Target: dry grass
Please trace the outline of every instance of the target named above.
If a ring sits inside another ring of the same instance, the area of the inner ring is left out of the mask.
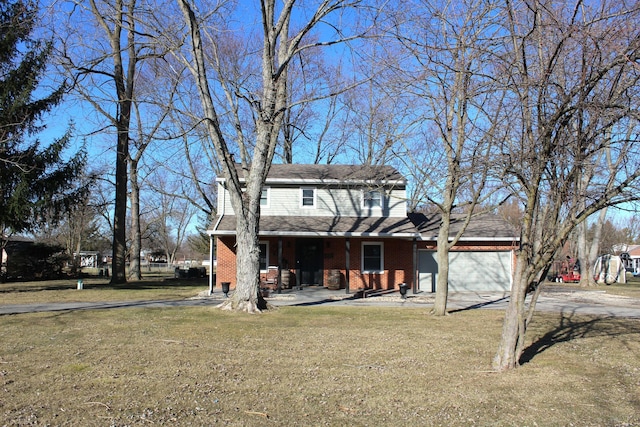
[[[563,283],[547,282],[546,287],[547,289],[562,288],[573,288],[577,290],[590,290],[604,292],[607,294],[623,296],[640,299],[640,278],[631,276],[629,273],[627,276],[627,283],[623,284],[619,284],[617,283],[610,285],[601,284],[594,287],[585,288],[576,283]]]
[[[640,278],[627,275],[627,283],[625,284],[602,285],[597,287],[599,290],[603,290],[611,294],[620,295],[635,298],[640,298]]]
[[[199,291],[208,290],[208,279],[174,279],[170,275],[149,275],[141,281],[133,281],[123,285],[109,285],[109,279],[99,278],[83,278],[83,290],[77,290],[77,279],[0,283],[0,304],[24,304],[48,302],[84,302],[136,300],[161,300],[187,298],[196,295]]]
[[[28,314],[0,317],[0,425],[173,425],[298,426],[500,425],[509,426],[619,426],[640,425],[640,322],[636,320],[563,317],[558,314],[538,314],[529,335],[528,363],[513,372],[499,374],[490,371],[490,362],[498,343],[503,312],[484,310],[460,312],[440,319],[427,315],[425,308],[321,307],[284,307],[262,315],[243,315],[205,308],[127,309]]]

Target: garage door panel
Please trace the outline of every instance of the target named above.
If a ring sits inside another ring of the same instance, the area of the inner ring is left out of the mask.
[[[449,292],[474,292],[489,291],[493,292],[500,291],[508,292],[511,288],[511,252],[450,252],[449,257],[450,262],[449,271]],[[419,272],[420,290],[430,292],[435,290],[435,278],[437,274],[437,263],[435,263],[435,252],[429,251],[422,251],[420,255]]]
[[[450,261],[449,276],[449,290],[453,292],[476,291],[509,291],[511,287],[511,254],[508,252],[451,252],[449,257]]]

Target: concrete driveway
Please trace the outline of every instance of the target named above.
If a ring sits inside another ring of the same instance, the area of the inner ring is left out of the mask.
[[[593,315],[613,317],[640,318],[640,299],[614,295],[608,295],[605,291],[589,290],[549,290],[541,292],[536,305],[536,310],[546,312],[560,312],[574,314]],[[499,295],[483,294],[472,295],[459,293],[452,295],[447,306],[452,310],[474,308],[506,309],[509,300],[508,295],[501,298]]]
[[[541,292],[537,305],[537,311],[558,312],[632,318],[640,318],[640,299],[605,294],[605,290],[585,290],[573,288],[561,288],[553,286]],[[331,291],[321,287],[306,287],[302,290],[285,290],[280,294],[274,293],[267,298],[268,303],[278,306],[311,306],[324,305],[347,306],[380,306],[426,308],[433,305],[434,295],[429,293],[412,294],[410,291],[404,300],[397,292],[385,293],[362,298],[353,293],[347,294],[345,290]],[[210,297],[205,290],[199,295],[189,299],[162,301],[125,301],[105,302],[49,303],[14,305],[0,305],[0,315],[8,315],[35,312],[110,309],[144,307],[150,308],[192,306],[214,306],[225,300],[223,295],[217,288]],[[509,294],[488,292],[476,293],[449,293],[448,309],[453,312],[474,309],[488,309],[503,310],[508,306]]]

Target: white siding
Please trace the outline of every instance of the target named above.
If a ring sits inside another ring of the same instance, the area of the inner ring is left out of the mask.
[[[301,198],[300,186],[282,187],[269,186],[269,206],[262,208],[261,215],[266,216],[317,216],[374,217],[406,217],[406,189],[395,189],[385,194],[384,209],[378,208],[362,208],[362,193],[361,189],[329,188],[316,187],[316,208],[301,208]],[[225,214],[233,214],[228,192],[224,191],[224,200],[220,199],[219,204],[224,203]],[[309,185],[304,187],[313,187]]]

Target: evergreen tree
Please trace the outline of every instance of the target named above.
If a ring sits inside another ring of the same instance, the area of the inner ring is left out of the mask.
[[[46,71],[47,61],[51,52],[51,42],[31,39],[38,10],[33,2],[19,0],[11,1],[1,0],[0,5],[0,243],[3,249],[10,234],[36,230],[44,221],[54,221],[84,193],[85,189],[77,186],[76,178],[83,170],[86,153],[82,150],[69,159],[64,158],[70,142],[71,130],[48,145],[43,145],[36,136],[46,128],[42,121],[43,116],[60,103],[65,89],[63,85],[43,98],[36,98],[35,93]]]

